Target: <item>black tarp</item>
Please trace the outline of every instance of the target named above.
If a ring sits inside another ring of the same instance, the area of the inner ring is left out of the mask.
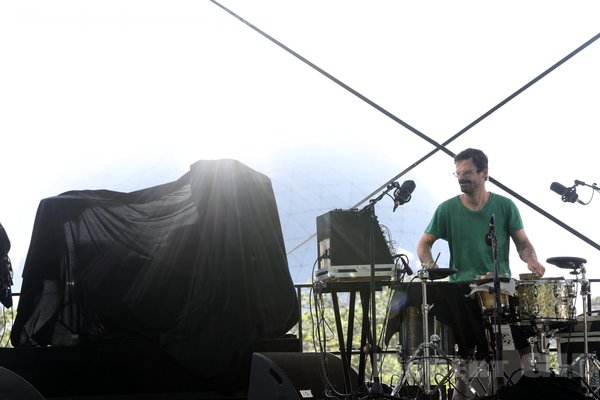
[[[13,275],[12,265],[8,254],[11,246],[10,241],[4,227],[0,223],[0,301],[7,309],[13,306],[12,297],[12,291],[11,287],[13,283],[12,279]]]
[[[178,181],[127,193],[104,190],[71,191],[40,201],[24,268],[22,289],[11,339],[14,346],[73,346],[102,341],[121,340],[154,340],[174,359],[208,377],[231,373],[250,357],[249,351],[256,340],[281,337],[299,320],[299,313],[296,293],[289,272],[277,207],[270,179],[235,160],[197,161]]]

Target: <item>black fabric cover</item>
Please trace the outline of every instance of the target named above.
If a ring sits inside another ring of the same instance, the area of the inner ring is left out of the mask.
[[[10,250],[11,244],[7,234],[3,226],[0,223],[0,256],[6,256]]]
[[[130,339],[154,340],[175,359],[208,377],[229,373],[251,356],[252,344],[258,339],[281,337],[299,320],[297,297],[288,267],[278,212],[270,179],[235,160],[212,160],[195,162],[188,172],[176,181],[129,193],[101,190],[70,191],[41,201],[37,213],[23,273],[22,290],[11,338],[13,346],[72,346],[91,342]]]
[[[11,246],[10,241],[4,228],[0,223],[0,301],[7,309],[13,306],[12,295],[12,291],[11,287],[13,283],[12,279],[13,275],[12,265],[8,254]]]

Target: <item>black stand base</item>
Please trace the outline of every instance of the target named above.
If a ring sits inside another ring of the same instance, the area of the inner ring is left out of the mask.
[[[582,384],[579,380],[563,377],[531,377],[523,376],[514,386],[506,387],[499,391],[499,395],[498,399],[503,400],[527,399],[530,400],[582,400],[587,399]]]

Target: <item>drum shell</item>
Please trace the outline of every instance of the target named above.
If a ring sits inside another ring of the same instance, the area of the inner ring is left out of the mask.
[[[424,330],[422,308],[421,306],[407,306],[404,313],[404,321],[399,333],[399,340],[404,350],[404,354],[408,356],[415,354],[420,344],[428,342],[432,335],[437,334],[441,340],[439,345],[442,351],[448,356],[453,355],[455,351],[454,347],[456,343],[452,330],[449,326],[436,319],[432,314],[428,315],[429,338],[426,341],[423,335]]]
[[[527,280],[517,282],[517,315],[521,323],[535,322],[542,323],[571,322],[575,320],[575,309],[574,302],[576,295],[573,281],[563,280]]]
[[[496,308],[496,300],[495,295],[496,294],[482,291],[477,291],[477,296],[480,307],[484,313],[492,313]],[[500,293],[500,303],[503,309],[509,306],[509,296],[504,293]]]

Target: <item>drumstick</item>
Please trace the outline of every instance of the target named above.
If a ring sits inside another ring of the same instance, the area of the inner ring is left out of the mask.
[[[436,268],[437,264],[437,262],[441,254],[441,252],[438,252],[438,254],[435,260],[434,261],[432,268]]]

